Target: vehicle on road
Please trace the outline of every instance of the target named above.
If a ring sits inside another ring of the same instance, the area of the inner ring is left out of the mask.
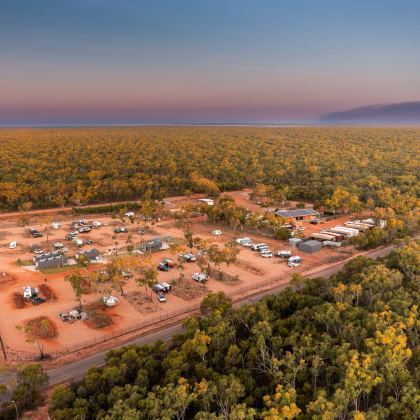
[[[38,229],[34,229],[33,228],[29,229],[29,231],[30,235],[34,238],[38,238],[43,237],[43,235]]]

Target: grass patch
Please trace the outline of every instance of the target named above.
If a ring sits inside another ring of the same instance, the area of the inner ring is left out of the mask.
[[[105,328],[113,324],[113,320],[111,316],[107,312],[107,308],[100,302],[97,302],[84,306],[84,310],[88,315],[88,319],[84,322],[91,328],[96,329],[100,329]]]
[[[184,278],[178,278],[171,281],[172,288],[172,293],[176,296],[182,299],[187,301],[195,299],[205,295],[208,293],[208,289],[205,285],[188,280]]]
[[[150,295],[140,291],[132,292],[125,295],[125,297],[130,304],[140,313],[150,313],[158,311],[160,309],[158,305],[154,303],[152,298]]]
[[[31,260],[24,260],[18,259],[16,262],[18,266],[29,266],[33,265],[33,261]]]
[[[13,300],[14,304],[17,309],[21,309],[25,307],[25,304],[26,302],[22,294],[18,292],[14,292],[13,295]]]
[[[51,339],[57,337],[57,331],[55,326],[53,322],[47,317],[41,316],[28,321],[24,324],[30,329],[32,335],[38,338],[43,339]]]

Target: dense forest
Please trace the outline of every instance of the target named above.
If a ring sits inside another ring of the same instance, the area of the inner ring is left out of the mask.
[[[70,204],[74,205],[141,198],[147,193],[154,198],[197,192],[207,192],[206,184],[196,179],[208,179],[222,191],[254,186],[260,183],[287,189],[287,198],[312,200],[321,202],[331,196],[337,187],[342,187],[365,203],[370,199],[379,207],[413,206],[413,201],[420,196],[419,172],[420,129],[338,128],[294,128],[159,127],[155,128],[84,128],[50,129],[0,129],[0,209],[25,209]]]
[[[409,240],[383,259],[374,261],[364,257],[353,259],[333,278],[305,280],[299,276],[294,277],[294,287],[256,303],[233,309],[228,298],[222,294],[212,294],[204,300],[201,309],[203,316],[188,319],[185,323],[185,332],[175,337],[171,345],[160,342],[140,347],[130,346],[108,352],[104,368],[92,368],[81,383],[58,386],[53,393],[50,410],[53,420],[82,419],[223,419],[227,420],[252,419],[414,419],[420,416],[419,365],[420,244]]]

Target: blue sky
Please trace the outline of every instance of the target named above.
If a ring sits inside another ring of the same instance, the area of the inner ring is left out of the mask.
[[[288,0],[165,0],[142,1],[114,0],[31,1],[1,0],[0,5],[0,123],[22,124],[43,123],[228,122],[274,122],[313,121],[326,112],[371,104],[420,100],[420,1],[358,0]]]

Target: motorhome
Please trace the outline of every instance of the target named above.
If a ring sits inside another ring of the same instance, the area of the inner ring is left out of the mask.
[[[301,264],[302,260],[300,256],[293,256],[288,259],[288,266],[291,267],[299,267]]]

